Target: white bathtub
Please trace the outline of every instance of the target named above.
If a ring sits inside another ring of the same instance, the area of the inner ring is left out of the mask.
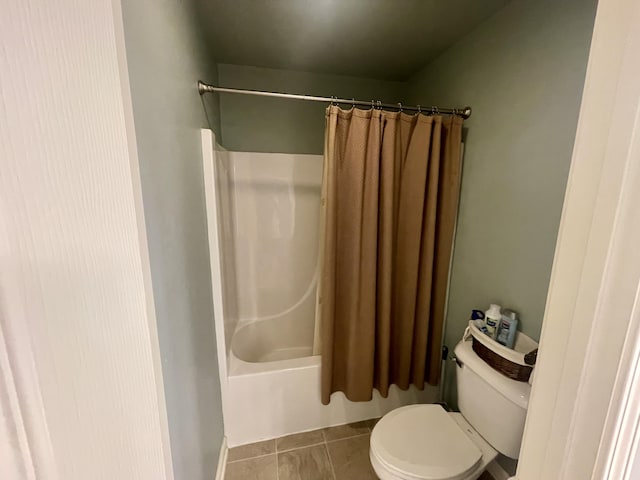
[[[380,416],[392,409],[406,404],[435,402],[438,389],[432,386],[421,392],[412,387],[406,392],[393,387],[385,400],[376,392],[370,402],[350,402],[340,393],[334,394],[328,406],[322,406],[320,392],[320,356],[312,356],[315,304],[315,277],[322,156],[226,152],[217,147],[210,131],[203,129],[203,155],[216,335],[225,431],[228,447],[236,446],[281,436]]]
[[[300,319],[296,310],[283,315],[269,319],[251,322],[243,325],[239,325],[232,338],[231,351],[235,357],[245,363],[256,364],[267,363],[271,364],[277,361],[288,360],[312,356],[313,329],[309,328],[314,319]]]
[[[382,398],[375,390],[372,401],[366,402],[351,402],[340,392],[333,395],[329,405],[323,406],[320,399],[320,356],[311,356],[268,362],[246,362],[236,357],[232,349],[229,361],[229,374],[227,386],[228,401],[225,416],[225,431],[227,443],[231,447],[282,436],[381,416],[394,408],[415,403],[432,403],[437,400],[438,388],[428,386],[423,392],[411,387],[407,392],[391,386],[388,398]]]

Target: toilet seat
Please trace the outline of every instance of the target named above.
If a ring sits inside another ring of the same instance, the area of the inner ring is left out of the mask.
[[[454,418],[438,405],[412,405],[397,409],[384,416],[376,425],[371,435],[370,454],[374,467],[381,468],[390,474],[387,478],[395,478],[399,480],[462,480],[478,469],[482,463],[483,452],[469,437]]]

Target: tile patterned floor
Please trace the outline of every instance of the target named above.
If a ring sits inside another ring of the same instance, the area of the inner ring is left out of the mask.
[[[369,462],[369,443],[371,431],[378,419],[373,419],[361,422],[292,435],[276,439],[233,448],[229,449],[225,480],[378,480]],[[490,474],[484,473],[479,480],[494,480]]]
[[[225,480],[378,480],[369,462],[369,441],[371,430],[377,419],[373,419],[361,422],[292,435],[272,440],[229,449]]]

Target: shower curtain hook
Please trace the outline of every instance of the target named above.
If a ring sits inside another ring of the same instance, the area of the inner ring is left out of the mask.
[[[403,110],[402,103],[400,102],[398,102],[399,110],[399,112],[402,112]]]
[[[422,113],[421,109],[421,105],[419,103],[417,106],[418,113]]]
[[[382,105],[380,100],[377,100],[377,108],[378,110],[382,110]]]
[[[352,108],[355,108],[355,98],[350,99],[352,100]]]
[[[372,98],[371,103],[371,110],[374,110],[375,108],[374,100]]]

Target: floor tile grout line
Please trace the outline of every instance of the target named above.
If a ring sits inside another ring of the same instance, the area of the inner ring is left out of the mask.
[[[280,466],[279,457],[280,459],[278,448],[278,439],[283,437],[279,437],[275,439],[274,440],[275,447],[276,461],[276,480],[279,480],[279,474]]]
[[[277,450],[276,453],[286,453],[297,450],[320,445],[327,443],[323,440],[322,442],[319,442],[301,446],[291,448],[284,450]]]
[[[371,434],[371,431],[367,431],[367,432],[355,434],[345,437],[338,438],[329,440],[325,438],[325,440],[328,444],[329,443],[337,441],[349,439],[362,436]]]
[[[234,463],[236,463],[249,460],[266,457],[271,455],[275,455],[278,453],[274,451],[269,453],[259,455],[235,460],[227,460],[227,464]]]
[[[279,457],[280,459],[278,448],[278,439],[283,437],[279,437],[274,439],[274,446],[276,457],[276,480],[279,480],[279,474],[280,466]]]
[[[331,456],[328,447],[327,443],[325,442],[324,446],[325,450],[325,452],[327,456],[331,470],[332,476],[333,476],[333,480],[337,480],[335,470]]]
[[[227,460],[227,464],[261,457],[277,453],[277,439],[272,439],[270,440],[265,440],[246,445],[241,445],[236,447],[232,447],[228,449],[230,453],[233,449],[245,447],[249,445],[253,445],[259,443],[269,442],[273,441],[274,445],[274,451],[257,455],[242,458],[235,460]]]
[[[345,440],[347,440],[362,437],[366,435],[370,435],[371,432],[365,432],[367,433],[363,433],[354,435],[347,437],[330,440],[326,440],[326,442],[327,444]]]

